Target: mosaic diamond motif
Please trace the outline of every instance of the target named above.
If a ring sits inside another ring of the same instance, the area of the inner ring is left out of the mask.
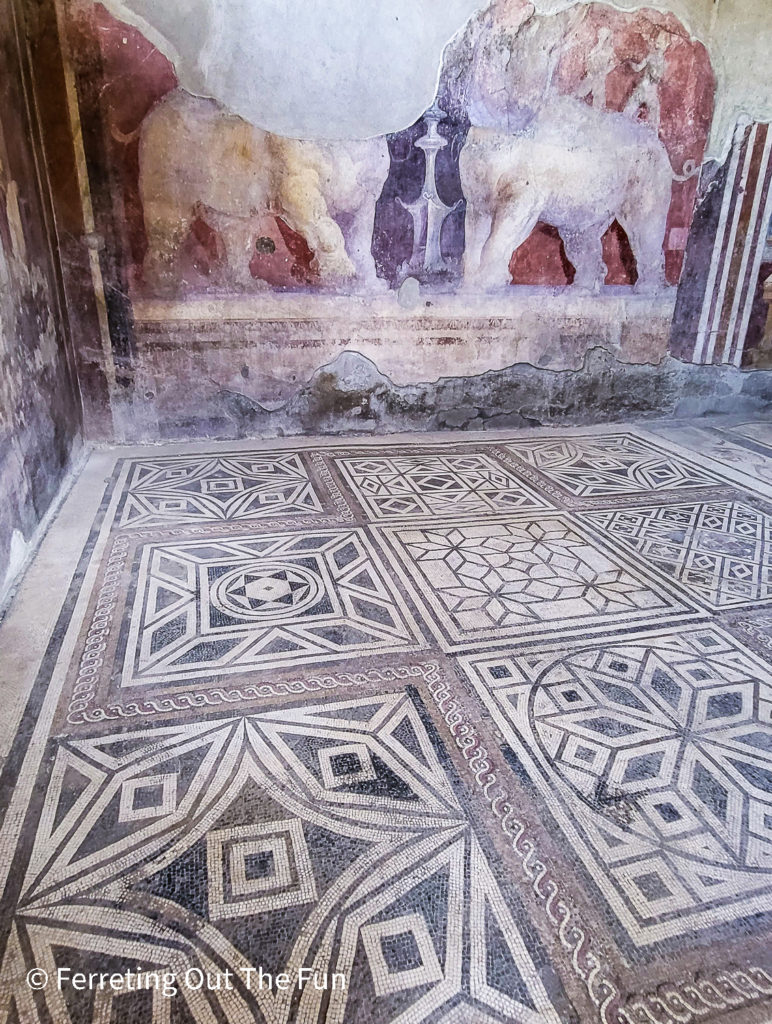
[[[721,485],[721,479],[680,457],[673,456],[651,442],[627,433],[616,434],[532,439],[526,437],[507,443],[508,450],[532,466],[570,494],[583,497]]]
[[[520,509],[548,508],[552,507],[510,472],[486,454],[417,454],[401,456],[374,456],[336,459],[337,464],[368,513],[376,520],[398,520],[408,516],[454,516],[499,513]]]
[[[384,528],[384,536],[391,542],[409,579],[417,585],[416,600],[422,599],[426,615],[447,650],[461,650],[473,643],[507,643],[506,637],[542,636],[602,629],[623,623],[637,624],[692,611],[689,605],[645,573],[590,537],[566,515],[554,515],[537,520],[522,518],[476,526],[452,523],[412,529]]]
[[[583,514],[581,518],[643,556],[679,582],[690,592],[714,609],[772,600],[772,518],[749,506],[736,502],[706,502],[627,509]]]
[[[317,576],[312,572],[289,562],[272,564],[268,561],[258,560],[232,571],[218,578],[211,595],[212,600],[223,613],[257,619],[280,618],[290,611],[296,613],[320,600],[321,594]]]
[[[170,457],[135,461],[131,465],[118,521],[122,527],[161,526],[177,523],[218,520],[257,520],[267,517],[320,514],[322,507],[301,455],[294,453],[263,454],[244,452],[220,456],[207,455]]]
[[[548,994],[539,972],[544,957],[522,906],[499,883],[411,696],[399,692],[343,701],[297,705],[263,713],[147,730],[126,731],[60,743],[28,865],[22,877],[15,923],[0,977],[0,995],[15,990],[8,980],[34,963],[55,977],[57,962],[78,970],[172,970],[181,978],[189,967],[230,974],[238,984],[193,990],[180,983],[177,996],[149,1012],[151,992],[122,993],[111,1021],[273,1021],[277,1024],[360,1024],[364,1005],[371,1020],[389,1022],[452,1020],[461,1006],[465,1022],[555,1024],[576,1019],[553,974]],[[116,812],[121,785],[167,774],[175,777],[179,803],[151,822],[122,822]],[[321,765],[352,744],[367,752],[375,776],[328,787]],[[55,985],[39,994],[46,1017],[32,1009],[17,1020],[77,1024]],[[293,979],[287,991],[257,987],[257,968]],[[296,984],[301,970],[329,979],[324,987]],[[243,984],[245,968],[255,969],[251,989]],[[332,975],[343,976],[345,984],[331,985]]]
[[[250,916],[263,910],[273,910],[316,901],[318,897],[309,854],[300,819],[291,819],[213,830],[207,836],[208,907],[210,918],[217,919]]]
[[[145,546],[140,564],[138,592],[133,606],[122,684],[127,685],[165,682],[314,661],[328,661],[351,655],[415,648],[417,640],[416,627],[361,530],[351,528],[300,534],[270,534],[257,538],[223,539]]]
[[[166,814],[176,806],[176,789],[177,779],[176,775],[169,774],[145,777],[124,782],[121,788],[120,795],[119,820],[127,821],[151,818]]]
[[[641,944],[772,909],[772,674],[767,666],[717,627],[694,627],[649,639],[610,641],[586,650],[560,648],[531,655],[508,652],[464,658],[462,663],[504,734],[509,745],[539,791],[544,804],[635,941]]]
[[[427,984],[432,984],[443,980],[443,972],[428,930],[425,918],[418,914],[407,914],[391,920],[365,926],[362,930],[362,939],[369,964],[376,994],[381,996]],[[385,940],[390,940],[391,957],[387,957],[384,951]],[[400,943],[393,940],[404,940]]]

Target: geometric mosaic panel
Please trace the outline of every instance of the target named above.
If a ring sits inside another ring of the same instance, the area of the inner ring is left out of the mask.
[[[533,439],[525,437],[507,443],[506,448],[572,495],[584,497],[720,485],[721,479],[686,460],[666,452],[651,442],[627,433]]]
[[[538,519],[519,517],[503,522],[475,525],[447,521],[417,528],[383,528],[384,537],[393,546],[407,581],[414,585],[427,619],[446,651],[467,650],[471,644],[495,645],[508,642],[507,638],[539,638],[604,630],[622,625],[652,624],[660,619],[694,614],[694,609],[666,585],[651,579],[640,565],[635,565],[584,532],[569,515],[555,513]]]
[[[337,459],[336,463],[343,473],[360,501],[374,520],[398,520],[408,516],[454,516],[499,513],[521,509],[552,508],[549,504],[487,454],[427,454],[403,456],[373,456]]]
[[[743,503],[720,501],[584,513],[581,518],[605,534],[611,536],[661,569],[710,607],[716,609],[772,600],[772,518]]]
[[[143,548],[126,650],[122,685],[148,684],[330,660],[370,653],[415,649],[419,637],[414,623],[361,530],[346,528],[334,530],[149,545]]]
[[[251,520],[278,516],[321,513],[322,507],[307,472],[301,455],[290,453],[267,454],[243,452],[220,456],[205,455],[136,460],[132,462],[118,521],[121,527],[165,526],[174,523],[226,520]]]
[[[555,648],[532,655],[511,651],[466,657],[461,662],[562,833],[636,943],[641,945],[772,909],[772,674],[769,667],[719,628],[700,626],[647,638],[611,640],[587,649]]]
[[[54,634],[44,618],[26,623],[34,651],[51,638],[31,695],[1,780],[10,799],[0,835],[5,914],[0,921],[0,1024],[248,1024],[476,1024],[731,1020],[760,1024],[772,987],[772,736],[771,615],[731,615],[731,631],[752,634],[760,659],[712,622],[719,611],[769,602],[769,516],[726,499],[725,477],[702,456],[668,459],[666,445],[641,440],[628,434],[540,438],[501,442],[338,443],[314,449],[233,452],[233,445],[213,445],[210,454],[165,456],[162,448],[117,459],[103,514],[94,522]],[[23,979],[31,967],[143,975],[145,988],[31,991]],[[0,633],[0,675],[17,672],[19,607]],[[189,967],[236,978],[233,987],[187,989],[179,979]],[[290,991],[249,986],[242,972],[290,975]],[[174,995],[151,982],[170,975],[179,981]],[[424,709],[412,682],[432,697]],[[301,970],[323,979],[298,985]]]
[[[0,1012],[26,1024],[140,1021],[168,1022],[271,1021],[280,1024],[356,1024],[366,1018],[386,1024],[445,1020],[553,1024],[577,1020],[554,975],[546,988],[541,972],[544,959],[524,910],[502,887],[409,694],[399,692],[155,729],[60,741],[27,868],[19,873],[13,929],[0,975]],[[177,981],[176,994],[156,1001],[152,986],[100,997],[97,1017],[53,984],[39,994],[39,1013],[22,979],[32,963],[55,977],[58,966],[85,971],[168,973]],[[127,782],[168,775],[176,777],[177,802],[151,821],[122,821],[118,814],[121,787]],[[230,977],[230,984],[189,989],[181,982],[189,968]],[[365,751],[375,776],[362,781],[355,759],[336,761],[336,751],[353,744]],[[259,981],[259,969],[273,979],[284,973],[292,980],[285,990]],[[321,756],[334,765],[335,785],[328,785]]]

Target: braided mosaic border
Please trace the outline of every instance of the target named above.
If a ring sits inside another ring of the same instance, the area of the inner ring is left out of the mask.
[[[437,663],[426,663],[367,670],[359,673],[344,673],[275,682],[248,684],[226,688],[216,687],[211,689],[190,691],[121,704],[115,703],[89,709],[79,709],[67,718],[70,724],[91,724],[114,720],[179,712],[205,707],[214,707],[248,701],[263,697],[277,697],[355,685],[389,683],[402,680],[421,678],[429,685],[439,677]]]
[[[761,967],[731,968],[717,972],[711,977],[699,975],[694,979],[660,986],[657,991],[623,998],[616,985],[607,975],[608,967],[590,948],[590,936],[561,895],[560,887],[545,864],[537,858],[536,845],[526,834],[526,825],[517,818],[507,790],[503,787],[474,726],[468,721],[462,707],[439,674],[424,679],[432,696],[475,781],[487,800],[502,829],[522,863],[523,871],[556,930],[562,946],[570,953],[574,971],[584,984],[603,1024],[687,1024],[720,1010],[734,1009],[772,996],[772,976]]]

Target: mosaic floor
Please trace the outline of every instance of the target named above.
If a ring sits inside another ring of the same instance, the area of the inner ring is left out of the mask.
[[[772,426],[748,423],[722,429],[669,426],[500,434],[116,450],[100,508],[66,596],[40,592],[39,603],[64,602],[2,773],[0,1024],[505,1024],[689,1024],[693,1021],[758,1024],[772,1022]]]

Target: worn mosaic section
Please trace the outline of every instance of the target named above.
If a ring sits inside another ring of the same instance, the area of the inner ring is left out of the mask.
[[[697,504],[671,504],[613,512],[586,513],[584,517],[588,523],[619,540],[624,546],[637,552],[681,583],[687,591],[714,609],[768,601],[772,595],[770,584],[772,561],[770,546],[771,519],[769,515],[740,502],[706,502]]]
[[[639,945],[772,909],[772,845],[769,756],[772,745],[772,677],[766,665],[731,638],[713,628],[700,627],[632,642],[612,638],[590,650],[561,649],[522,657],[514,647],[500,656],[478,655],[465,661],[470,677],[504,729],[509,745],[534,782],[566,837]]]
[[[714,557],[724,546],[761,578],[772,489],[700,453],[634,429],[536,438],[504,436],[388,443],[362,442],[138,452],[119,460],[6,771],[0,866],[5,892],[0,953],[0,1020],[8,1024],[254,1021],[305,1022],[648,1024],[718,1021],[731,1009],[738,1024],[756,1024],[772,991],[772,801],[772,635],[763,595],[732,600],[735,563],[724,559],[714,572],[710,602],[693,578],[632,545],[613,524],[647,516],[673,532],[672,510],[699,509],[705,520],[688,527]],[[24,978],[35,967],[65,981],[32,990]],[[125,980],[75,987],[72,977],[109,972]]]

